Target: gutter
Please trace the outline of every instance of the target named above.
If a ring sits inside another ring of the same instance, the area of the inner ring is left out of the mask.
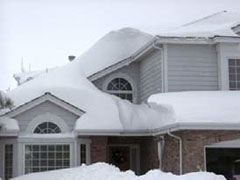
[[[210,131],[217,130],[224,130],[239,131],[240,127],[240,125],[238,122],[234,123],[222,123],[224,122],[215,123],[209,122],[211,123],[194,123],[188,122],[190,123],[184,123],[179,122],[175,123],[164,125],[158,128],[150,129],[117,129],[113,130],[105,129],[75,129],[75,133],[78,135],[87,136],[91,135],[100,136],[108,135],[115,136],[154,136],[163,135],[168,133],[168,132],[170,128],[172,133],[173,132],[188,130],[212,130]]]
[[[171,133],[170,128],[168,131],[168,135],[178,140],[179,142],[179,174],[182,175],[183,171],[183,164],[182,149],[182,138]]]

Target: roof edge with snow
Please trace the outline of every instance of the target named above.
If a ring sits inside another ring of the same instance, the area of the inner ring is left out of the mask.
[[[59,98],[51,93],[49,92],[47,92],[42,95],[31,100],[8,111],[1,115],[0,116],[1,117],[7,116],[12,117],[16,116],[16,115],[21,113],[34,107],[46,101],[50,101],[71,112],[76,115],[80,116],[85,113],[85,111],[67,102],[60,98]]]

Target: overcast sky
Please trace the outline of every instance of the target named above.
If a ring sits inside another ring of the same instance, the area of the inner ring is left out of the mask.
[[[240,12],[240,0],[0,0],[0,89],[14,88],[16,85],[12,75],[21,71],[21,59],[23,59],[26,69],[31,65],[32,70],[44,69],[48,67],[60,66],[68,62],[67,56],[71,54],[78,56],[100,38],[109,31],[118,29],[124,27],[133,27],[149,33],[156,34],[166,27],[174,27],[216,12],[224,10]]]

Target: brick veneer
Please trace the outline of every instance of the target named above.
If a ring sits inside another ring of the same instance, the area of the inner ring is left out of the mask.
[[[108,162],[108,145],[125,144],[123,145],[132,144],[138,144],[140,147],[140,173],[144,173],[150,169],[158,168],[159,164],[158,162],[157,151],[157,141],[158,137],[113,137],[93,136],[89,138],[92,140],[91,147],[91,161],[92,163],[97,162]]]
[[[91,145],[91,163],[100,162],[107,162],[107,143],[108,137],[97,136],[95,137],[91,137],[92,142]]]
[[[189,131],[181,131],[173,133],[183,138],[183,173],[198,171],[201,169],[204,170],[204,146],[223,141],[229,140],[240,139],[240,131],[215,131],[217,130],[207,131],[204,130],[200,131]],[[158,168],[159,166],[157,151],[157,143],[161,136],[137,137],[116,137],[96,136],[94,137],[90,137],[92,141],[91,146],[91,162],[108,162],[108,145],[119,144],[138,144],[140,147],[140,169],[141,173],[144,173],[150,169]],[[165,142],[165,147],[163,155],[163,170],[167,172],[179,173],[179,144],[177,140],[165,134],[164,136]]]
[[[240,131],[219,131],[215,130],[209,131],[202,131],[198,130],[200,131],[184,131],[176,132],[175,134],[183,138],[183,172],[185,173],[189,172],[198,171],[201,169],[204,170],[204,146],[223,141],[238,139],[240,138]],[[167,135],[164,136],[165,140],[165,147],[163,159],[163,170],[166,171],[172,172],[178,174],[179,172],[179,145],[177,140],[172,138]]]

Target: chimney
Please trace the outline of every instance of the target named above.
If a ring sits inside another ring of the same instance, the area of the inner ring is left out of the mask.
[[[76,57],[72,55],[69,55],[68,58],[70,62],[74,60]]]

